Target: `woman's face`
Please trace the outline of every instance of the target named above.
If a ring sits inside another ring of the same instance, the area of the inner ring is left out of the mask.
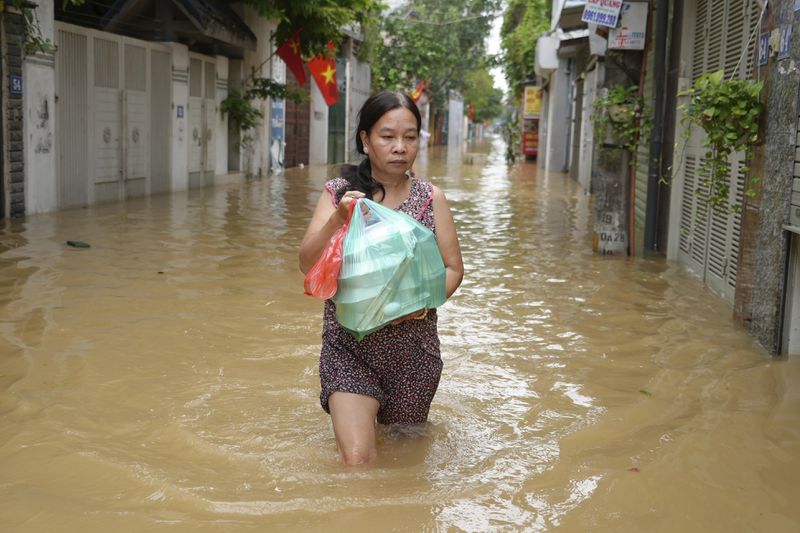
[[[369,158],[373,176],[377,179],[401,178],[411,167],[417,155],[419,144],[419,137],[415,115],[405,107],[398,107],[387,112],[374,124],[369,134],[362,130],[359,134],[363,144],[365,152]]]

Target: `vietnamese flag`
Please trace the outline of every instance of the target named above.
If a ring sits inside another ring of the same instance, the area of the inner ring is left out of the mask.
[[[422,80],[412,92],[411,96],[413,101],[416,103],[420,98],[424,90],[428,88],[431,85]]]
[[[302,30],[299,30],[279,48],[276,53],[286,64],[288,68],[292,71],[299,84],[305,84],[307,80],[303,66],[303,62],[300,53],[300,40],[299,35]]]
[[[309,60],[308,66],[312,76],[316,82],[323,97],[327,105],[330,106],[336,103],[339,97],[338,86],[336,76],[336,65],[334,60],[325,57],[321,54]],[[335,48],[332,42],[329,42],[327,46],[332,52]]]

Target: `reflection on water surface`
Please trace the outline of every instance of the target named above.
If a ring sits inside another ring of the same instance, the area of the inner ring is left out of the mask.
[[[295,251],[328,172],[325,168],[292,169],[285,176],[222,184],[214,189],[33,217],[7,225],[0,236],[0,529],[11,531],[262,531],[270,529],[396,531],[788,531],[800,528],[800,514],[790,496],[800,472],[800,370],[796,362],[771,359],[731,322],[729,309],[680,268],[657,259],[608,259],[591,255],[589,197],[564,175],[538,175],[533,163],[507,169],[500,140],[472,149],[471,158],[432,149],[418,160],[418,174],[431,177],[448,195],[459,227],[467,272],[461,290],[441,309],[440,324],[445,368],[429,424],[410,435],[393,427],[380,432],[380,462],[375,468],[346,470],[338,465],[328,417],[318,406],[317,364],[322,304],[304,295]],[[64,246],[66,239],[91,243],[87,251]]]

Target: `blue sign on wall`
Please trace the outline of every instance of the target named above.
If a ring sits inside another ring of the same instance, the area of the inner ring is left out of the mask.
[[[785,25],[780,28],[780,42],[778,54],[778,59],[788,58],[790,54],[792,31],[792,25]]]
[[[177,118],[183,118],[184,116],[184,106],[182,105],[178,105],[177,104],[176,109]]]
[[[10,75],[9,78],[10,82],[9,83],[9,89],[11,94],[20,95],[22,94],[22,77],[18,75]]]
[[[768,61],[769,53],[769,41],[770,33],[762,33],[759,40],[758,61],[758,65],[761,66],[767,65]]]
[[[270,165],[273,171],[278,171],[284,168],[284,158],[285,100],[281,99],[276,99],[272,101],[270,122],[271,124]]]

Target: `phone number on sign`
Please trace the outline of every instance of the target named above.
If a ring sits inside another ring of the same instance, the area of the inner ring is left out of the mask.
[[[582,20],[586,22],[610,26],[616,26],[618,17],[618,15],[611,14],[592,11],[586,10],[583,15]]]

